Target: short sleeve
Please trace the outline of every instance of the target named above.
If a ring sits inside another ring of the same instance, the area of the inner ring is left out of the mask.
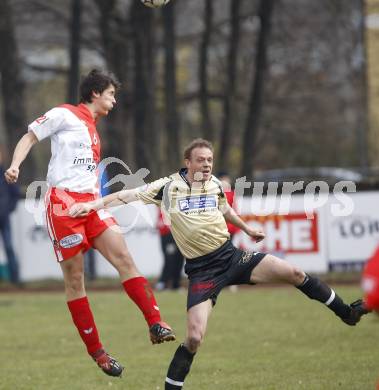
[[[222,184],[220,180],[214,176],[212,176],[212,181],[217,185],[219,189],[218,200],[218,206],[219,210],[224,211],[225,211],[228,209],[229,203],[226,194],[223,189],[222,186]]]
[[[136,196],[140,200],[146,204],[151,204],[160,205],[162,201],[164,188],[166,184],[172,180],[167,177],[156,180],[146,185],[138,188]]]
[[[57,107],[50,110],[45,114],[38,118],[34,121],[28,126],[28,131],[32,131],[35,135],[39,141],[49,137],[61,129],[62,124],[64,120],[64,108]]]
[[[224,192],[220,192],[219,197],[219,208],[222,208],[226,206],[229,206],[229,204],[226,196]]]

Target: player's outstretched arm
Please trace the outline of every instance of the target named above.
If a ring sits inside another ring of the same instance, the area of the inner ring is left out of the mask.
[[[265,237],[265,235],[263,231],[255,229],[252,228],[248,225],[238,216],[233,208],[228,205],[227,205],[225,206],[224,206],[222,211],[225,219],[226,221],[231,223],[242,230],[257,242],[258,242],[262,241]]]
[[[70,209],[69,214],[72,217],[81,217],[87,215],[92,211],[118,206],[123,204],[127,204],[138,200],[137,194],[139,190],[135,189],[129,190],[124,190],[110,194],[104,197],[95,200],[90,202],[82,203],[77,203],[73,205]]]
[[[6,171],[4,175],[6,180],[9,184],[17,182],[19,174],[19,168],[22,162],[24,161],[33,145],[37,143],[38,139],[32,131],[30,131],[21,138],[17,144],[13,155],[12,162],[10,166]]]

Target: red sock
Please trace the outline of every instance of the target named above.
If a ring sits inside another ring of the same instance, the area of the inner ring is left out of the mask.
[[[152,290],[147,280],[143,277],[135,277],[125,281],[122,283],[126,292],[131,299],[135,302],[142,312],[148,325],[150,326],[160,321],[161,319],[159,309]]]
[[[77,299],[67,302],[68,307],[71,313],[73,321],[79,332],[80,336],[85,344],[87,348],[88,353],[91,355],[102,347],[94,320],[87,297]]]

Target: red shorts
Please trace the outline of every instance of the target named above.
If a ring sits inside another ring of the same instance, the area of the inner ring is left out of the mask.
[[[73,204],[77,202],[87,202],[96,199],[97,195],[89,193],[81,193],[71,192],[55,188],[50,188],[47,193],[45,199],[47,228],[51,239],[58,262],[71,258],[80,251],[84,252],[93,246],[93,239],[98,236],[108,228],[118,223],[109,212],[105,210],[94,211],[90,213],[85,217],[73,218],[68,215],[68,211]]]

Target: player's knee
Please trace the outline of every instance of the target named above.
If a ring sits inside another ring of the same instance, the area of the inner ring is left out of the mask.
[[[69,289],[74,292],[80,292],[83,288],[84,279],[83,272],[79,271],[73,273],[68,277],[66,278],[65,283],[67,289]]]
[[[202,337],[200,333],[196,334],[193,334],[188,337],[187,341],[186,345],[187,344],[189,351],[193,353],[197,351],[197,350],[200,346],[202,341]]]
[[[187,343],[188,349],[192,352],[196,352],[197,350],[200,346],[203,340],[204,336],[204,335],[200,328],[196,327],[193,327],[190,331],[188,335],[186,345]]]
[[[289,277],[289,282],[294,285],[296,286],[301,284],[304,280],[305,276],[305,273],[300,269],[296,267],[291,267],[291,269]]]

